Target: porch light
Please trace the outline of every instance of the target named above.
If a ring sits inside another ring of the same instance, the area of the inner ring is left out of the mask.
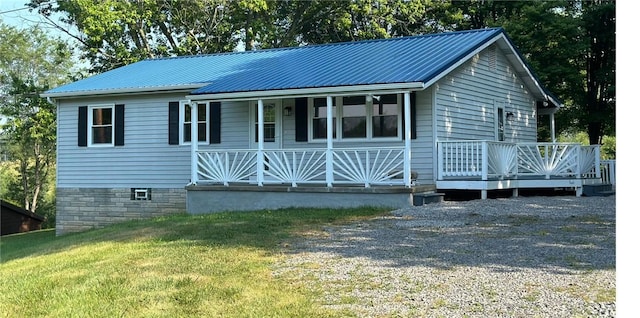
[[[507,121],[513,121],[515,118],[515,114],[512,112],[508,112],[507,111],[506,116]]]
[[[284,115],[284,116],[288,116],[287,117],[292,115],[292,107],[288,106],[283,109]]]

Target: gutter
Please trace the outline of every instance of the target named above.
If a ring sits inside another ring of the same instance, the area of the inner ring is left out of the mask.
[[[154,87],[128,88],[100,90],[80,91],[44,93],[40,94],[41,97],[51,98],[64,97],[77,97],[98,96],[102,95],[125,94],[150,94],[160,92],[164,92],[180,90],[192,90],[200,88],[210,84],[211,83],[201,83],[197,84],[190,84],[170,86]]]

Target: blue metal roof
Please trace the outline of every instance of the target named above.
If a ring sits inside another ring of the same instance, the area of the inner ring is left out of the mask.
[[[307,88],[400,83],[427,82],[493,38],[505,31],[501,28],[485,29],[386,39],[241,52],[153,59],[148,59],[49,90],[42,96],[90,95],[98,93],[164,90],[174,88],[196,88],[191,95]]]

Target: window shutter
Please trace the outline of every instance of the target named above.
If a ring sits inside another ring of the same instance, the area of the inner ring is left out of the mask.
[[[124,113],[125,109],[125,105],[121,104],[117,104],[119,105],[115,105],[115,124],[114,122],[115,128],[115,141],[114,146],[124,146],[124,127],[125,123],[124,122],[125,118]]]
[[[417,137],[416,111],[417,107],[416,106],[416,93],[411,91],[410,96],[410,115],[411,135],[411,139],[416,139]],[[405,121],[404,116],[404,106],[402,109],[402,122],[403,126],[402,135],[402,139],[405,139],[404,126]]]
[[[209,138],[210,144],[221,144],[221,102],[210,102],[209,116],[210,134]]]
[[[86,147],[87,145],[87,119],[88,121],[87,115],[88,107],[86,106],[81,106],[78,110],[78,146],[81,147]]]
[[[308,141],[308,115],[307,98],[295,98],[295,126],[296,142],[304,142]]]
[[[168,113],[168,143],[171,145],[175,145],[179,144],[179,119],[180,107],[179,102],[169,102]]]

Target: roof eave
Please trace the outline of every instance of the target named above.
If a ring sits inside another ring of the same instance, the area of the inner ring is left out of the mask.
[[[195,94],[187,95],[186,98],[190,100],[214,100],[219,101],[242,100],[251,100],[273,98],[288,98],[318,96],[335,96],[356,93],[367,93],[391,91],[396,91],[421,90],[426,87],[423,82],[404,82],[402,83],[368,84],[364,85],[334,86],[306,88],[285,89],[273,90],[234,92],[229,92],[206,94]]]
[[[44,98],[71,98],[97,96],[128,94],[145,94],[161,92],[182,91],[189,91],[203,87],[211,83],[200,83],[198,84],[193,84],[177,85],[157,87],[129,88],[114,89],[82,91],[76,91],[53,93],[45,92],[39,95]]]

